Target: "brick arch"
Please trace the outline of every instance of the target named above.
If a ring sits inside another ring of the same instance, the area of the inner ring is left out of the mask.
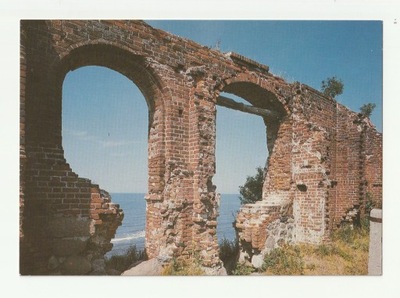
[[[259,76],[252,73],[241,73],[233,77],[225,80],[220,89],[220,91],[230,93],[239,96],[247,101],[255,107],[266,109],[276,112],[280,115],[280,119],[263,117],[266,128],[267,142],[267,147],[269,154],[265,170],[267,170],[271,164],[271,155],[273,159],[273,153],[277,138],[287,138],[289,135],[283,135],[279,128],[283,127],[290,126],[290,115],[291,113],[287,102],[294,96],[289,85],[279,78],[271,75],[267,76]],[[270,180],[266,171],[266,181],[264,185],[265,190]]]
[[[219,89],[222,91],[234,94],[243,98],[256,107],[273,110],[281,114],[282,116],[291,113],[287,102],[291,94],[291,90],[289,90],[287,83],[275,77],[258,76],[250,73],[241,73],[233,77],[225,80]]]
[[[60,56],[60,60],[54,63],[53,68],[59,81],[63,81],[64,77],[68,71],[72,71],[80,67],[92,65],[103,66],[114,70],[124,75],[136,84],[143,94],[150,110],[153,112],[156,104],[155,103],[157,100],[162,99],[161,92],[165,87],[162,81],[149,64],[146,56],[141,55],[125,46],[110,42],[88,41],[88,42],[73,44],[65,51]]]
[[[81,67],[92,65],[107,67],[120,73],[132,81],[139,89],[145,98],[149,111],[149,125],[148,129],[149,143],[149,151],[165,152],[164,147],[164,101],[171,97],[169,90],[148,63],[146,57],[139,55],[125,47],[111,43],[101,43],[97,41],[74,44],[61,55],[62,59],[53,66],[57,80],[57,84],[61,86],[66,74],[69,72]],[[149,153],[149,165],[164,163],[165,157],[159,154],[155,155]],[[158,176],[161,181],[164,175],[164,170],[161,166],[156,168],[149,168],[149,177]],[[152,135],[157,135],[157,138],[149,137]],[[149,189],[151,184],[149,180]]]

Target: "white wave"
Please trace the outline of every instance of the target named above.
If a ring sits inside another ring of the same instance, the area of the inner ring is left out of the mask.
[[[111,240],[112,243],[126,241],[142,238],[146,237],[145,236],[145,231],[143,230],[144,231],[139,231],[130,235],[126,237],[120,238],[115,238]]]

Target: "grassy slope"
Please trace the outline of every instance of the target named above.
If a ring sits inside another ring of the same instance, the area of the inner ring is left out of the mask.
[[[293,246],[286,246],[282,248],[276,249],[266,256],[263,269],[263,273],[269,275],[365,275],[368,273],[368,260],[369,238],[369,233],[367,228],[356,228],[352,229],[349,225],[338,230],[332,237],[331,243],[316,246],[304,244]]]
[[[261,270],[257,270],[244,264],[236,264],[237,255],[239,248],[236,241],[231,242],[225,239],[220,245],[220,257],[227,266],[228,274],[239,275],[248,275],[255,272],[259,275],[261,274],[270,275],[366,275],[368,271],[369,227],[353,228],[349,226],[344,226],[333,234],[331,242],[319,245],[301,244],[293,246],[285,246],[275,249],[265,257],[263,266]],[[200,257],[192,255],[190,258],[177,258],[172,260],[171,263],[164,267],[162,275],[203,275],[204,273],[200,265]],[[107,261],[107,269],[114,269],[120,271],[124,271],[137,261],[145,259],[145,254],[133,247],[125,256],[115,256]]]

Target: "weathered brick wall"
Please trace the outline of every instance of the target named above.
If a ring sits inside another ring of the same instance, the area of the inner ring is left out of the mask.
[[[382,157],[383,151],[382,134],[370,128],[370,126],[368,123],[365,130],[363,142],[363,150],[362,154],[363,160],[365,180],[364,188],[364,192],[366,203],[371,200],[374,205],[373,207],[382,209],[382,192],[383,170],[382,165],[383,155]]]
[[[105,66],[122,73],[134,82],[143,93],[149,108],[148,167],[148,191],[146,195],[146,251],[149,257],[198,254],[206,267],[220,269],[216,231],[218,211],[218,199],[212,179],[215,172],[216,100],[220,92],[227,92],[243,97],[256,107],[269,109],[279,114],[279,118],[266,118],[268,165],[263,190],[263,201],[256,204],[243,206],[237,220],[238,233],[243,246],[248,252],[248,257],[263,250],[269,234],[273,235],[276,227],[290,235],[291,241],[319,242],[354,209],[359,208],[367,193],[381,200],[381,135],[365,121],[361,121],[357,115],[311,88],[297,84],[289,84],[268,72],[268,67],[234,53],[224,54],[153,28],[140,21],[53,20],[49,21],[21,21],[21,134],[20,151],[21,161],[20,206],[21,272],[25,274],[68,272],[101,274],[102,254],[111,248],[110,241],[123,216],[119,207],[111,203],[107,193],[72,171],[64,157],[61,132],[62,82],[68,71],[87,65]],[[61,243],[67,243],[73,252],[69,254],[59,249]],[[73,267],[76,263],[84,264],[79,268]]]
[[[326,217],[325,210],[329,187],[330,151],[331,131],[334,121],[332,114],[334,111],[334,105],[331,100],[319,96],[313,90],[299,86],[299,95],[295,97],[292,103],[294,123],[293,126],[292,170],[293,180],[295,185],[294,192],[294,196],[293,213],[295,221],[295,241],[316,243],[320,242],[325,232]]]
[[[275,142],[268,161],[268,170],[265,181],[262,201],[243,206],[238,214],[236,226],[242,245],[241,259],[251,261],[254,266],[259,266],[263,255],[284,242],[293,243],[299,242],[316,243],[329,239],[330,232],[345,221],[356,222],[365,216],[364,211],[368,200],[373,199],[375,204],[380,204],[382,197],[382,134],[378,133],[368,120],[308,86],[297,84],[293,84],[293,95],[288,103],[291,112],[288,120],[281,120],[280,127],[275,137],[271,137]],[[288,220],[291,228],[290,233],[282,229],[282,225],[286,229]],[[267,128],[272,126],[267,124]]]

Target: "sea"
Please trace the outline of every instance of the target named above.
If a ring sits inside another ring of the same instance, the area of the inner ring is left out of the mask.
[[[112,200],[114,203],[118,203],[124,212],[124,218],[121,226],[118,227],[115,237],[112,239],[113,249],[106,254],[106,258],[109,258],[115,255],[121,255],[127,252],[130,247],[134,246],[138,249],[144,249],[145,243],[145,230],[146,208],[145,193],[111,193]],[[218,241],[220,242],[224,239],[231,240],[235,240],[235,232],[233,226],[234,219],[240,207],[239,194],[221,194],[220,206],[219,211],[219,216],[217,220],[217,233]]]

